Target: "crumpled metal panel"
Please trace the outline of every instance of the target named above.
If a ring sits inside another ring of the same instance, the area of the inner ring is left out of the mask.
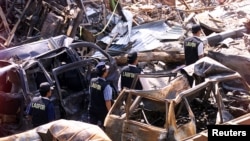
[[[163,40],[178,40],[184,33],[184,29],[180,26],[174,25],[176,26],[170,27],[166,24],[164,20],[160,21],[152,22],[137,26],[133,27],[132,28],[131,35],[129,34],[130,32],[127,33],[123,36],[118,37],[116,42],[112,43],[112,44],[110,48],[112,49],[116,44],[122,45],[126,45],[130,42],[135,42],[132,46],[133,50],[140,51],[147,51],[152,50],[159,47],[163,47],[165,45],[160,41]],[[103,42],[107,42],[111,40],[110,37],[105,37]]]
[[[159,128],[151,126],[146,126],[137,122],[126,120],[125,119],[123,129],[126,134],[123,134],[122,139],[122,141],[130,140],[133,141],[165,141],[167,137],[167,130],[166,130],[163,128]]]
[[[140,26],[134,27],[132,30],[133,35],[131,36],[131,40],[136,42],[133,45],[133,50],[140,51],[147,51],[155,49],[164,46],[164,43],[160,41],[163,40],[178,40],[183,34],[184,33],[182,27],[178,26],[169,27],[164,21],[158,21],[156,22],[148,23]]]
[[[53,49],[58,48],[62,46],[66,46],[68,44],[72,42],[72,40],[68,37],[64,35],[60,35],[49,39],[42,40],[35,42],[18,46],[13,47],[2,50],[0,50],[0,59],[4,60],[8,60],[10,58],[14,56],[18,57],[20,59],[25,59],[30,58],[35,56]]]
[[[209,51],[207,56],[215,60],[239,73],[248,84],[250,84],[250,75],[249,77],[250,64],[249,60],[250,58],[247,56],[242,56],[244,55],[238,56],[239,55],[226,54],[223,52],[217,52]]]
[[[183,34],[184,29],[180,26],[175,25],[171,27],[166,24],[164,20],[159,20],[161,21],[157,21],[148,23],[133,27],[132,30],[132,34],[133,34],[139,31],[145,31],[149,33],[150,33],[156,37],[156,39],[165,39],[178,40]]]

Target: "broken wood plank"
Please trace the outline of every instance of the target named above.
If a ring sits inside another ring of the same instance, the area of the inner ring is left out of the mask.
[[[139,62],[144,62],[157,61],[161,61],[166,63],[179,62],[183,62],[185,61],[185,57],[184,54],[175,53],[159,52],[139,52],[138,54],[138,58]],[[118,65],[126,65],[127,61],[127,54],[119,56],[115,56],[114,58],[116,61]]]
[[[188,4],[187,4],[185,0],[182,0],[182,1],[186,7],[186,8],[190,10],[190,8]]]
[[[2,20],[4,27],[7,32],[8,35],[10,32],[9,26],[6,19],[5,15],[0,5],[0,16]]]
[[[4,45],[8,47],[10,44],[13,38],[14,38],[15,32],[22,19],[26,12],[26,11],[31,3],[32,0],[29,0],[26,5],[24,9],[22,14],[12,29],[8,37],[8,38],[4,44]]]
[[[198,8],[194,9],[184,10],[182,11],[189,12],[201,12],[205,10],[212,10],[216,8],[216,6],[207,6],[209,7]]]
[[[223,23],[221,20],[215,17],[214,17],[209,13],[208,12],[209,19],[216,22]]]

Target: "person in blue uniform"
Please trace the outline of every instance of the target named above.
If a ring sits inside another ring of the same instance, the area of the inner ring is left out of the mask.
[[[89,91],[90,89],[90,99],[88,111],[89,115],[89,123],[97,125],[104,129],[104,126],[103,126],[106,116],[112,105],[111,103],[112,99],[112,89],[109,83],[105,79],[108,75],[109,70],[109,66],[104,63],[106,62],[100,62],[96,65],[95,69],[97,73],[97,77],[91,79],[90,86]]]
[[[195,63],[198,60],[203,57],[204,57],[204,45],[202,41],[199,37],[201,36],[201,26],[199,24],[195,24],[192,26],[192,30],[193,36],[185,39],[184,42],[184,46],[185,60],[185,64],[188,65]]]
[[[196,24],[192,25],[192,30],[193,36],[190,37],[185,39],[184,42],[184,48],[185,60],[185,64],[186,66],[190,65],[194,63],[203,57],[204,57],[204,45],[202,40],[200,39],[201,33],[202,30],[200,25],[199,24]],[[184,73],[184,74],[187,78],[190,86],[192,87],[194,82],[198,84],[199,83],[198,80],[194,80],[196,79],[195,76],[189,76],[188,74]]]
[[[142,74],[142,70],[137,66],[138,62],[138,53],[136,52],[132,52],[127,55],[127,62],[128,64],[121,69],[120,76],[118,83],[119,83],[118,86],[119,91],[120,91],[124,88],[132,88],[132,84],[134,79],[137,73],[138,74]],[[142,90],[142,85],[139,79],[136,84],[134,89],[141,90]]]
[[[36,127],[50,122],[55,120],[55,112],[53,103],[51,102],[49,98],[51,97],[52,91],[53,89],[48,82],[44,82],[40,84],[39,91],[41,96],[40,97],[36,97],[32,99],[31,103],[27,109],[28,114],[31,118],[33,126],[34,127]]]

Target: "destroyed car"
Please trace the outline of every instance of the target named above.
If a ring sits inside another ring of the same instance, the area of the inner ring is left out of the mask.
[[[182,73],[176,77],[168,84],[164,87],[153,90],[142,90],[124,89],[120,94],[105,119],[105,131],[112,140],[140,140],[144,141],[149,140],[181,140],[188,137],[205,130],[208,124],[220,124],[229,120],[240,116],[246,113],[241,112],[247,109],[248,102],[243,102],[249,98],[249,87],[238,73],[224,66],[210,58],[206,57],[194,64],[183,68],[180,72],[184,71],[188,74],[196,75],[196,85],[191,87],[189,85],[186,76]],[[245,107],[241,111],[239,107]],[[240,98],[242,102],[237,102]]]
[[[106,79],[109,81],[114,90],[114,93],[116,93],[118,88],[117,83],[118,85],[119,74],[118,67],[116,63],[116,60],[113,58],[99,46],[95,44],[90,42],[80,41],[76,41],[72,43],[67,46],[69,47],[64,46],[54,49],[33,57],[33,59],[38,60],[52,76],[52,69],[67,64],[82,60],[87,60],[91,61],[92,59],[92,64],[90,63],[86,64],[83,69],[83,73],[85,77],[84,83],[88,84],[90,81],[91,77],[93,77],[94,73],[90,73],[94,70],[93,69],[98,62],[103,61],[107,63],[110,67],[109,69],[109,73]]]
[[[1,115],[1,125],[0,127],[1,133],[0,137],[20,132],[28,129],[29,126],[25,117],[25,109],[29,102],[30,102],[31,98],[39,94],[38,89],[38,81],[46,81],[53,85],[53,81],[52,80],[43,67],[39,62],[35,61],[24,62],[23,64],[19,64],[9,61],[0,61],[1,66],[0,70],[1,74],[0,73],[1,87],[1,96],[0,100],[1,100],[2,107],[0,111]],[[33,82],[37,81],[37,83]]]
[[[93,65],[93,64],[97,63],[96,60],[90,59],[86,59],[84,60],[68,64],[65,65],[58,68],[54,68],[53,71],[53,75],[58,93],[61,108],[63,109],[63,114],[62,118],[81,120],[81,115],[82,117],[85,112],[86,114],[88,104],[89,96],[89,81],[87,81],[87,77],[88,75],[92,76],[96,76],[94,72],[88,71],[86,73],[86,68]]]
[[[89,85],[91,78],[96,76],[94,69],[98,62],[103,61],[110,66],[108,75],[106,79],[110,82],[111,86],[113,89],[113,97],[115,100],[117,93],[117,87],[119,76],[117,65],[114,59],[108,54],[104,51],[98,46],[92,43],[86,42],[74,42],[67,47],[63,47],[55,49],[39,55],[35,56],[34,59],[38,61],[42,64],[53,79],[55,85],[57,90],[57,97],[60,106],[61,111],[60,118],[73,119],[80,120],[83,113],[86,113],[87,108],[89,91],[88,92]],[[95,53],[98,53],[98,56],[95,56]]]
[[[119,77],[119,73],[114,59],[96,45],[92,43],[80,42],[76,43],[77,47],[88,48],[94,47],[96,52],[99,48],[101,57],[87,56],[81,58],[77,52],[73,48],[67,47],[59,47],[48,51],[41,54],[37,54],[32,57],[30,56],[22,56],[23,51],[11,58],[13,54],[9,54],[9,60],[3,61],[5,60],[0,61],[2,65],[0,69],[2,73],[0,77],[3,82],[1,85],[3,97],[13,95],[18,96],[20,103],[16,103],[11,112],[4,116],[5,120],[10,114],[15,120],[8,122],[1,122],[1,127],[7,131],[1,132],[3,137],[4,136],[24,131],[30,128],[30,124],[25,117],[25,109],[33,97],[39,96],[39,92],[38,90],[40,83],[46,81],[50,83],[50,85],[54,87],[53,93],[51,99],[55,106],[56,119],[67,119],[82,120],[82,114],[86,113],[88,101],[88,88],[90,79],[95,76],[93,69],[99,61],[105,61],[110,67],[109,80],[113,89],[114,95],[116,95],[117,82]],[[3,111],[0,111],[3,116],[9,110],[5,107]],[[5,98],[4,104],[7,105],[13,104]],[[9,77],[14,77],[13,82],[9,83]],[[17,127],[14,129],[9,125],[13,123]],[[20,113],[16,113],[16,111],[23,111]]]

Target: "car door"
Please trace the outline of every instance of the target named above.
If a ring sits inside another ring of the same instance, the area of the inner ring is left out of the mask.
[[[83,61],[79,61],[71,63],[55,68],[52,70],[53,76],[55,80],[56,88],[58,92],[60,100],[60,104],[62,109],[62,117],[68,119],[81,120],[81,118],[82,114],[86,113],[88,102],[88,96],[89,92],[88,91],[89,83],[87,83],[86,76],[86,67],[93,63],[89,60],[85,60]]]

